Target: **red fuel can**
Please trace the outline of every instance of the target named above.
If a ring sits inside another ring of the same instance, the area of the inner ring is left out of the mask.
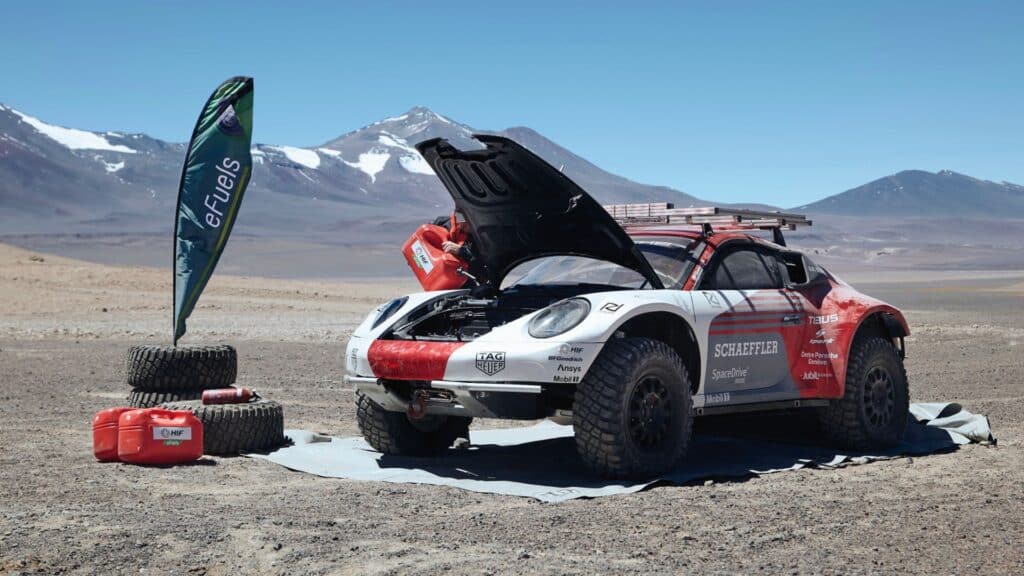
[[[202,423],[189,411],[176,411],[159,408],[128,410],[120,415],[118,423],[118,456],[121,461],[136,464],[174,464],[195,461],[203,455],[203,432]]]
[[[202,392],[201,398],[202,404],[206,405],[211,404],[224,404],[245,403],[259,396],[253,389],[241,387],[230,387],[219,389],[209,389]]]
[[[449,232],[444,227],[428,224],[424,224],[418,228],[403,246],[402,252],[417,279],[426,291],[445,290],[459,288],[466,283],[467,278],[458,272],[458,268],[465,268],[465,263],[454,255],[444,252],[442,244],[449,239]]]
[[[93,448],[95,457],[102,462],[118,461],[118,425],[121,414],[136,409],[125,407],[117,407],[99,411],[93,418]]]

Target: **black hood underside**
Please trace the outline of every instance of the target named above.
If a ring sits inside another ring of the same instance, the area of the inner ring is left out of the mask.
[[[486,278],[479,279],[497,287],[510,270],[522,262],[550,255],[576,255],[608,261],[635,270],[645,277],[653,288],[662,288],[660,280],[628,235],[594,199],[570,179],[542,159],[509,138],[490,135],[474,135],[487,148],[479,150],[459,150],[443,139],[432,139],[417,144],[417,148],[451,194],[457,210],[465,217],[475,244],[474,251],[486,268]]]

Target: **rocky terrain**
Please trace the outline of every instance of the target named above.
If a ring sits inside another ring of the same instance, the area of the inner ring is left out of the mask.
[[[1024,354],[1024,274],[1013,272],[839,272],[867,292],[904,308],[912,327],[907,363],[913,401],[954,401],[990,417],[999,446],[969,446],[957,452],[833,470],[807,470],[746,480],[656,487],[637,494],[548,505],[528,499],[477,494],[447,488],[322,479],[246,458],[206,458],[191,467],[151,468],[96,463],[91,455],[90,418],[95,411],[123,402],[123,354],[131,343],[169,341],[169,273],[156,269],[103,266],[0,246],[0,519],[0,574],[449,574],[622,573],[1020,574],[1024,569]],[[351,389],[342,384],[343,350],[348,334],[374,304],[412,288],[408,281],[298,281],[222,275],[215,276],[191,320],[185,343],[229,342],[239,349],[241,383],[285,404],[286,425],[337,435],[356,435]]]

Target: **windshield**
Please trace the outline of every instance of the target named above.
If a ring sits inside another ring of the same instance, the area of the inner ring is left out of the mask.
[[[584,284],[603,285],[637,289],[648,287],[645,278],[634,270],[602,260],[577,256],[550,256],[522,263],[510,271],[503,283],[505,287],[517,285]],[[699,254],[698,241],[690,238],[663,236],[645,236],[634,238],[636,245],[658,275],[665,288],[676,289],[681,288],[696,261],[695,254]]]

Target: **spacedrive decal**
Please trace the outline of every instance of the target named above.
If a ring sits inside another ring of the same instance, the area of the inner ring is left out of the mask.
[[[774,355],[779,353],[778,341],[772,340],[757,341],[739,342],[715,344],[714,349],[714,358],[742,356],[745,357],[754,356]]]
[[[506,364],[506,352],[480,352],[476,354],[476,360],[475,365],[477,369],[488,376],[492,376],[503,370]]]
[[[621,309],[623,305],[618,303],[608,302],[600,308],[601,311],[610,312],[616,312]]]
[[[741,384],[745,383],[749,368],[734,367],[727,369],[713,369],[711,372],[713,381],[729,380],[737,384]]]

